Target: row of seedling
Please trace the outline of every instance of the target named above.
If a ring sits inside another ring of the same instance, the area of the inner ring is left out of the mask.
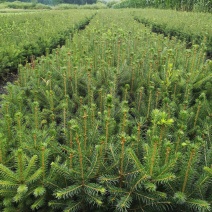
[[[204,60],[204,50],[199,46],[193,46],[191,50],[186,50],[186,44],[174,39],[170,40],[152,33],[149,29],[135,21],[128,11],[100,11],[87,27],[74,35],[73,40],[67,40],[66,45],[55,50],[50,54],[24,66],[19,66],[19,77],[15,84],[7,87],[7,95],[3,95],[1,114],[0,183],[1,209],[7,211],[26,211],[38,209],[57,211],[169,211],[179,210],[196,211],[210,211],[211,189],[210,183],[211,177],[211,101],[210,97],[211,73],[212,62]]]

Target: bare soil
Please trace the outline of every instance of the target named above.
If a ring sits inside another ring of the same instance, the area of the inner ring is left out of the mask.
[[[14,83],[13,82],[18,79],[16,78],[18,77],[17,74],[13,73],[9,73],[9,74],[6,75],[8,76],[4,76],[6,77],[0,79],[0,95],[3,94],[7,93],[6,92],[6,89],[5,88],[8,82]]]

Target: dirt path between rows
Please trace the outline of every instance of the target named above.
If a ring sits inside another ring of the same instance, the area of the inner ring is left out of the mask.
[[[5,88],[8,82],[9,82],[13,83],[18,77],[18,75],[14,73],[10,73],[8,74],[7,75],[7,76],[1,79],[0,80],[0,95],[3,94],[7,93],[6,92],[6,89]]]

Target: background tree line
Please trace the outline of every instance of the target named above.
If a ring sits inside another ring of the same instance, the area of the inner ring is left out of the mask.
[[[191,10],[206,12],[211,12],[212,10],[212,1],[210,0],[186,0],[188,1],[180,0],[124,0],[114,6],[117,7],[134,7],[138,8],[147,7],[151,7],[165,9],[173,9],[187,11],[193,11]]]
[[[76,4],[80,5],[87,4],[93,4],[97,2],[97,0],[19,0],[22,2],[27,2],[40,3],[49,5],[62,4],[60,3],[71,4]],[[6,2],[12,2],[15,0],[9,0]],[[4,0],[0,0],[0,2],[4,2]]]

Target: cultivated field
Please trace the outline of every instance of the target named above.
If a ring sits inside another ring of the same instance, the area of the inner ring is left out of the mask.
[[[39,11],[35,12],[31,11],[30,12],[8,13],[0,13],[0,20],[1,18],[0,27],[0,76],[1,76],[12,70],[17,69],[18,63],[26,63],[27,59],[28,61],[32,55],[37,56],[44,54],[53,48],[55,48],[59,45],[64,44],[66,38],[71,36],[74,32],[74,31],[87,24],[92,17],[95,13],[95,11],[88,10],[84,10],[80,12],[77,10],[72,10],[70,11]]]
[[[8,47],[7,52],[18,51],[22,52],[25,46],[44,46],[38,54],[36,48],[28,48],[30,61],[18,66],[18,80],[7,86],[7,94],[1,95],[0,144],[0,211],[22,211],[78,211],[82,212],[141,211],[150,212],[163,211],[211,211],[212,191],[211,183],[212,179],[212,61],[205,56],[210,44],[207,39],[212,37],[209,27],[207,36],[203,36],[201,42],[193,45],[186,40],[152,32],[152,28],[141,23],[143,10],[108,10],[91,11],[77,10],[41,12],[17,15],[13,14],[5,16],[9,19],[0,28],[2,34],[0,52]],[[64,42],[51,52],[44,49],[57,46],[50,43],[59,36]],[[39,55],[41,51],[46,54],[36,59],[30,55]],[[9,66],[3,64],[1,71],[6,73]],[[65,36],[69,28],[73,36]],[[18,55],[14,66],[20,61]],[[162,16],[170,13],[164,10]],[[21,31],[28,32],[29,37],[23,37],[27,34]],[[17,29],[20,33],[12,34]],[[45,23],[41,23],[41,15]],[[6,57],[2,54],[1,61]],[[85,23],[89,24],[83,30]],[[27,21],[21,17],[28,17]],[[184,33],[182,29],[177,33]],[[182,19],[187,17],[182,14]]]

